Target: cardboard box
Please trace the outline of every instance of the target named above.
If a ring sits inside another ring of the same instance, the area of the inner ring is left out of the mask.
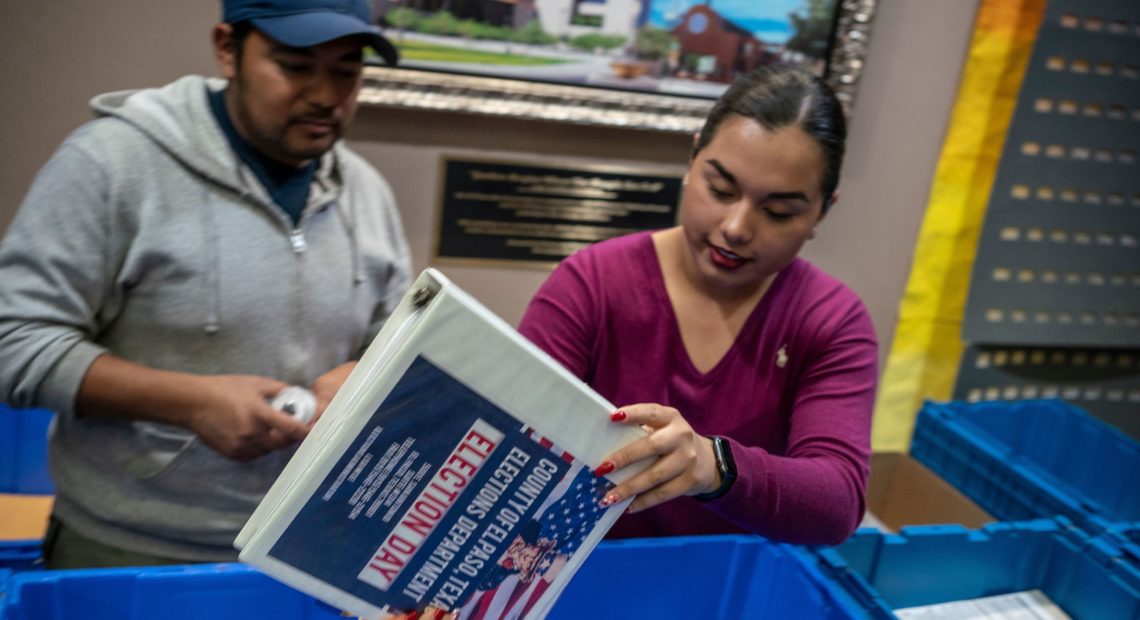
[[[23,540],[42,539],[45,534],[54,499],[54,495],[0,494],[0,540]]]
[[[901,527],[915,525],[960,524],[969,528],[976,528],[996,520],[948,483],[907,454],[886,452],[872,454],[870,476],[867,492],[867,515],[864,525],[897,532]]]

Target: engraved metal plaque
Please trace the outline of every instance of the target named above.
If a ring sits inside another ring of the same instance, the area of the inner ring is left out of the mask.
[[[681,176],[649,170],[612,166],[558,167],[520,162],[444,157],[442,163],[435,257],[436,261],[493,262],[550,268],[575,251],[598,241],[637,231],[669,227],[676,223],[681,186]]]

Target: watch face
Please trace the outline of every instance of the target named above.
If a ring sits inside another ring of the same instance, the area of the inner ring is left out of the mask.
[[[717,436],[715,440],[716,454],[718,463],[718,467],[721,471],[722,477],[726,482],[730,482],[736,478],[737,472],[730,444],[722,437]]]

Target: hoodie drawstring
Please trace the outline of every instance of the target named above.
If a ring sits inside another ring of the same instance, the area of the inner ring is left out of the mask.
[[[343,195],[336,207],[349,242],[353,280],[354,285],[359,285],[365,281],[363,262],[360,253],[359,233],[357,224],[356,202]],[[351,211],[347,214],[343,208],[346,204]]]
[[[206,273],[208,293],[208,307],[204,330],[207,335],[216,334],[220,329],[220,253],[219,242],[214,213],[215,206],[208,190],[204,190],[205,198],[201,209],[202,219],[203,245],[206,249]]]
[[[203,246],[206,250],[206,271],[208,303],[204,332],[208,335],[215,335],[220,329],[220,243],[215,211],[217,207],[209,189],[203,187],[204,198],[201,210],[202,220]],[[242,200],[247,198],[246,188],[248,181],[240,159],[231,148],[233,173],[241,189],[239,193]]]

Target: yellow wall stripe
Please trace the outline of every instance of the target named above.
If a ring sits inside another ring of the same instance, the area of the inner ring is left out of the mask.
[[[916,414],[924,398],[944,400],[950,398],[963,348],[960,330],[977,242],[1004,141],[1047,0],[982,0],[948,131],[938,163],[909,278],[899,310],[899,318],[876,403],[873,442],[874,450],[904,451],[908,448]]]

